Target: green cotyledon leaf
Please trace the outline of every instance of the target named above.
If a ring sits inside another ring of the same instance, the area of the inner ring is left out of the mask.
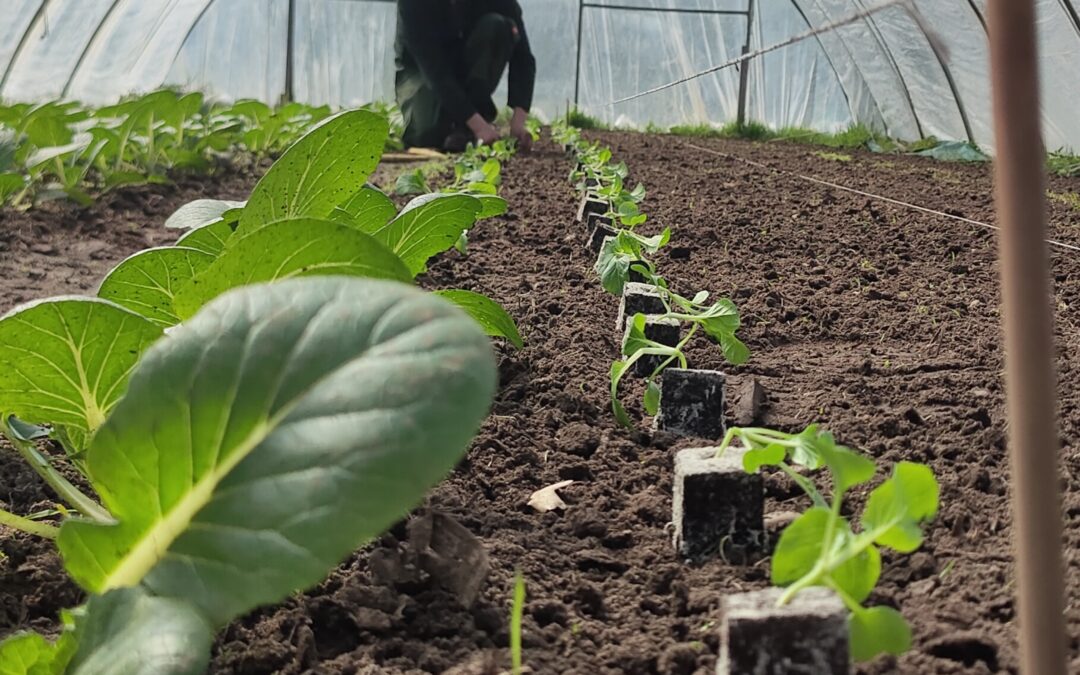
[[[340,205],[362,189],[368,176],[374,171],[381,156],[389,124],[383,116],[366,110],[354,110],[339,114],[309,132],[289,148],[273,165],[255,187],[240,217],[237,234],[243,236],[276,221],[301,217],[326,218]]]
[[[172,307],[179,319],[187,319],[206,303],[227,290],[243,285],[302,276],[344,275],[410,281],[413,276],[400,258],[372,236],[353,228],[328,221],[303,218],[274,223],[232,243],[207,267],[176,291]]]
[[[69,296],[33,302],[16,308],[0,319],[0,410],[29,423],[61,425],[68,428],[68,436],[79,445],[103,423],[109,412],[124,394],[129,374],[144,351],[164,334],[162,329],[144,317],[106,300]]]
[[[497,378],[490,341],[472,318],[445,300],[405,284],[344,277],[316,277],[245,287],[220,296],[147,352],[131,378],[128,393],[95,436],[86,456],[87,471],[116,525],[99,525],[73,519],[64,522],[57,542],[69,573],[92,593],[140,585],[153,595],[187,600],[216,627],[260,605],[276,602],[323,579],[348,553],[398,520],[458,461],[491,403]]]

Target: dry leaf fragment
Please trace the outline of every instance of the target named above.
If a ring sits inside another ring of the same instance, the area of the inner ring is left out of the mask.
[[[531,496],[528,502],[529,506],[542,513],[558,509],[565,509],[567,504],[560,498],[556,491],[572,484],[574,480],[565,480],[548,486],[534,492]]]

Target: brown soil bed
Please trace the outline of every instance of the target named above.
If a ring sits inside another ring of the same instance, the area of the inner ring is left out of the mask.
[[[694,366],[728,370],[733,388],[755,377],[770,394],[759,422],[792,430],[816,420],[887,465],[901,459],[930,462],[942,483],[942,509],[919,554],[885,557],[883,580],[870,601],[899,607],[914,625],[915,648],[900,659],[882,658],[859,669],[865,673],[997,673],[1017,670],[994,233],[839,191],[686,147],[688,143],[992,223],[989,169],[857,153],[848,162],[830,161],[801,146],[600,134],[648,188],[649,227],[669,224],[675,233],[660,268],[679,290],[729,295],[741,306],[752,360],[740,368],[725,368],[717,348],[703,341],[689,352]],[[237,621],[219,636],[212,671],[219,674],[497,672],[507,668],[509,599],[515,570],[520,570],[529,588],[524,624],[524,661],[536,673],[707,673],[713,668],[721,595],[767,585],[768,562],[742,570],[717,561],[689,567],[675,557],[669,530],[673,454],[693,441],[616,427],[607,406],[607,369],[618,351],[617,298],[604,294],[593,277],[566,177],[569,161],[549,146],[506,167],[504,192],[512,211],[472,231],[468,258],[451,252],[432,264],[424,286],[469,288],[493,295],[515,315],[528,345],[520,353],[499,345],[501,386],[493,411],[461,465],[424,504],[465,524],[488,547],[492,572],[472,608],[426,580],[388,587],[375,583],[368,563],[372,548],[404,549],[404,526],[349,559],[319,587]],[[174,207],[197,196],[244,197],[252,179],[239,175],[163,188],[122,191],[88,210],[57,206],[27,215],[1,211],[0,308],[60,292],[88,292],[114,262],[148,244],[168,242],[159,225]],[[0,541],[0,635],[21,628],[51,629],[58,609],[79,599],[47,545],[5,535]],[[1053,254],[1056,301],[1066,552],[1080,545],[1080,463],[1077,458],[1080,393],[1071,376],[1080,339],[1073,317],[1080,253]],[[0,499],[21,512],[47,504],[50,495],[7,454],[0,471]],[[538,514],[525,504],[533,490],[567,478],[566,511]],[[1051,213],[1054,238],[1080,244],[1080,212],[1055,199]],[[785,479],[767,479],[767,511],[801,509],[798,493]],[[1080,670],[1080,609],[1068,609],[1072,669]],[[1054,180],[1055,194],[1080,193],[1080,181]],[[1080,561],[1069,560],[1070,598],[1076,595]],[[625,397],[640,420],[634,385]]]

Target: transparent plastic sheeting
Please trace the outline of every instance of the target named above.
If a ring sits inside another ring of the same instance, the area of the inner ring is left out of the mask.
[[[4,0],[0,22],[0,98],[36,101],[65,97],[99,104],[165,84],[201,90],[221,99],[255,98],[276,103],[285,92],[290,0]],[[985,17],[987,0],[916,0],[916,4],[948,48],[947,60],[939,60],[919,26],[899,6],[753,60],[748,71],[747,118],[773,126],[838,130],[858,122],[903,140],[928,136],[972,141],[987,149],[992,145]],[[612,106],[608,102],[680,78],[739,56],[747,37],[746,16],[579,6],[579,0],[521,0],[538,67],[535,107],[541,117],[552,118],[574,100],[579,22],[581,34],[579,105],[609,123],[640,126],[731,122],[738,113],[739,71],[732,67],[653,95]],[[347,106],[393,97],[393,49],[396,4],[383,0],[294,0],[294,96],[301,101]],[[1080,119],[1075,102],[1080,96],[1080,0],[1037,0],[1041,45],[1044,123],[1048,148],[1080,149]],[[755,0],[749,48],[758,49],[876,4],[880,0]],[[588,4],[628,5],[651,8],[745,11],[750,0],[583,0]]]

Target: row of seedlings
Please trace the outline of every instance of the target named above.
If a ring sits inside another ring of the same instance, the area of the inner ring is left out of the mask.
[[[169,225],[186,229],[175,245],[151,248],[123,260],[103,279],[96,297],[53,297],[23,305],[0,318],[0,433],[66,503],[54,512],[22,515],[0,509],[0,524],[55,541],[69,575],[90,595],[87,605],[66,617],[63,635],[53,643],[34,633],[20,633],[0,643],[0,663],[33,663],[33,672],[204,672],[215,632],[236,617],[316,583],[351,551],[397,521],[457,462],[490,405],[498,377],[486,332],[521,344],[514,322],[496,302],[470,291],[423,292],[413,284],[429,258],[450,248],[498,198],[461,192],[424,195],[398,210],[387,196],[364,182],[378,164],[389,126],[382,114],[353,110],[329,120],[291,146],[260,180],[246,202],[195,201],[169,218]],[[90,493],[65,478],[57,461],[80,470]],[[50,437],[63,451],[59,460],[40,451],[36,441]]]
[[[646,193],[642,185],[626,190],[628,171],[624,163],[612,164],[610,149],[584,140],[576,129],[557,124],[553,134],[576,162],[570,177],[580,195],[576,219],[585,226],[588,245],[598,256],[595,268],[606,290],[622,295],[617,328],[624,332],[622,361],[611,366],[613,411],[621,424],[631,423],[617,396],[618,381],[627,370],[646,378],[645,411],[655,416],[654,427],[685,436],[721,441],[719,447],[687,448],[676,455],[673,503],[674,544],[680,556],[694,562],[720,556],[730,564],[750,565],[771,554],[764,521],[764,486],[760,469],[772,466],[787,474],[806,494],[812,506],[783,530],[771,555],[773,588],[724,598],[717,673],[787,673],[793,666],[815,673],[848,673],[851,659],[864,661],[883,653],[900,654],[910,647],[912,632],[894,607],[863,607],[881,573],[880,546],[909,554],[922,544],[921,524],[934,516],[938,507],[938,485],[928,466],[906,462],[897,463],[893,475],[867,495],[857,531],[841,511],[846,494],[874,479],[874,461],[834,441],[832,435],[813,424],[798,435],[762,428],[726,428],[724,416],[724,378],[721,372],[689,369],[682,349],[699,328],[718,343],[729,363],[743,363],[750,353],[734,335],[740,324],[736,307],[726,298],[710,304],[704,291],[688,299],[675,293],[650,258],[671,239],[669,229],[647,238],[634,230],[647,219],[639,206]],[[826,467],[832,479],[832,498],[826,498],[805,473]]]

